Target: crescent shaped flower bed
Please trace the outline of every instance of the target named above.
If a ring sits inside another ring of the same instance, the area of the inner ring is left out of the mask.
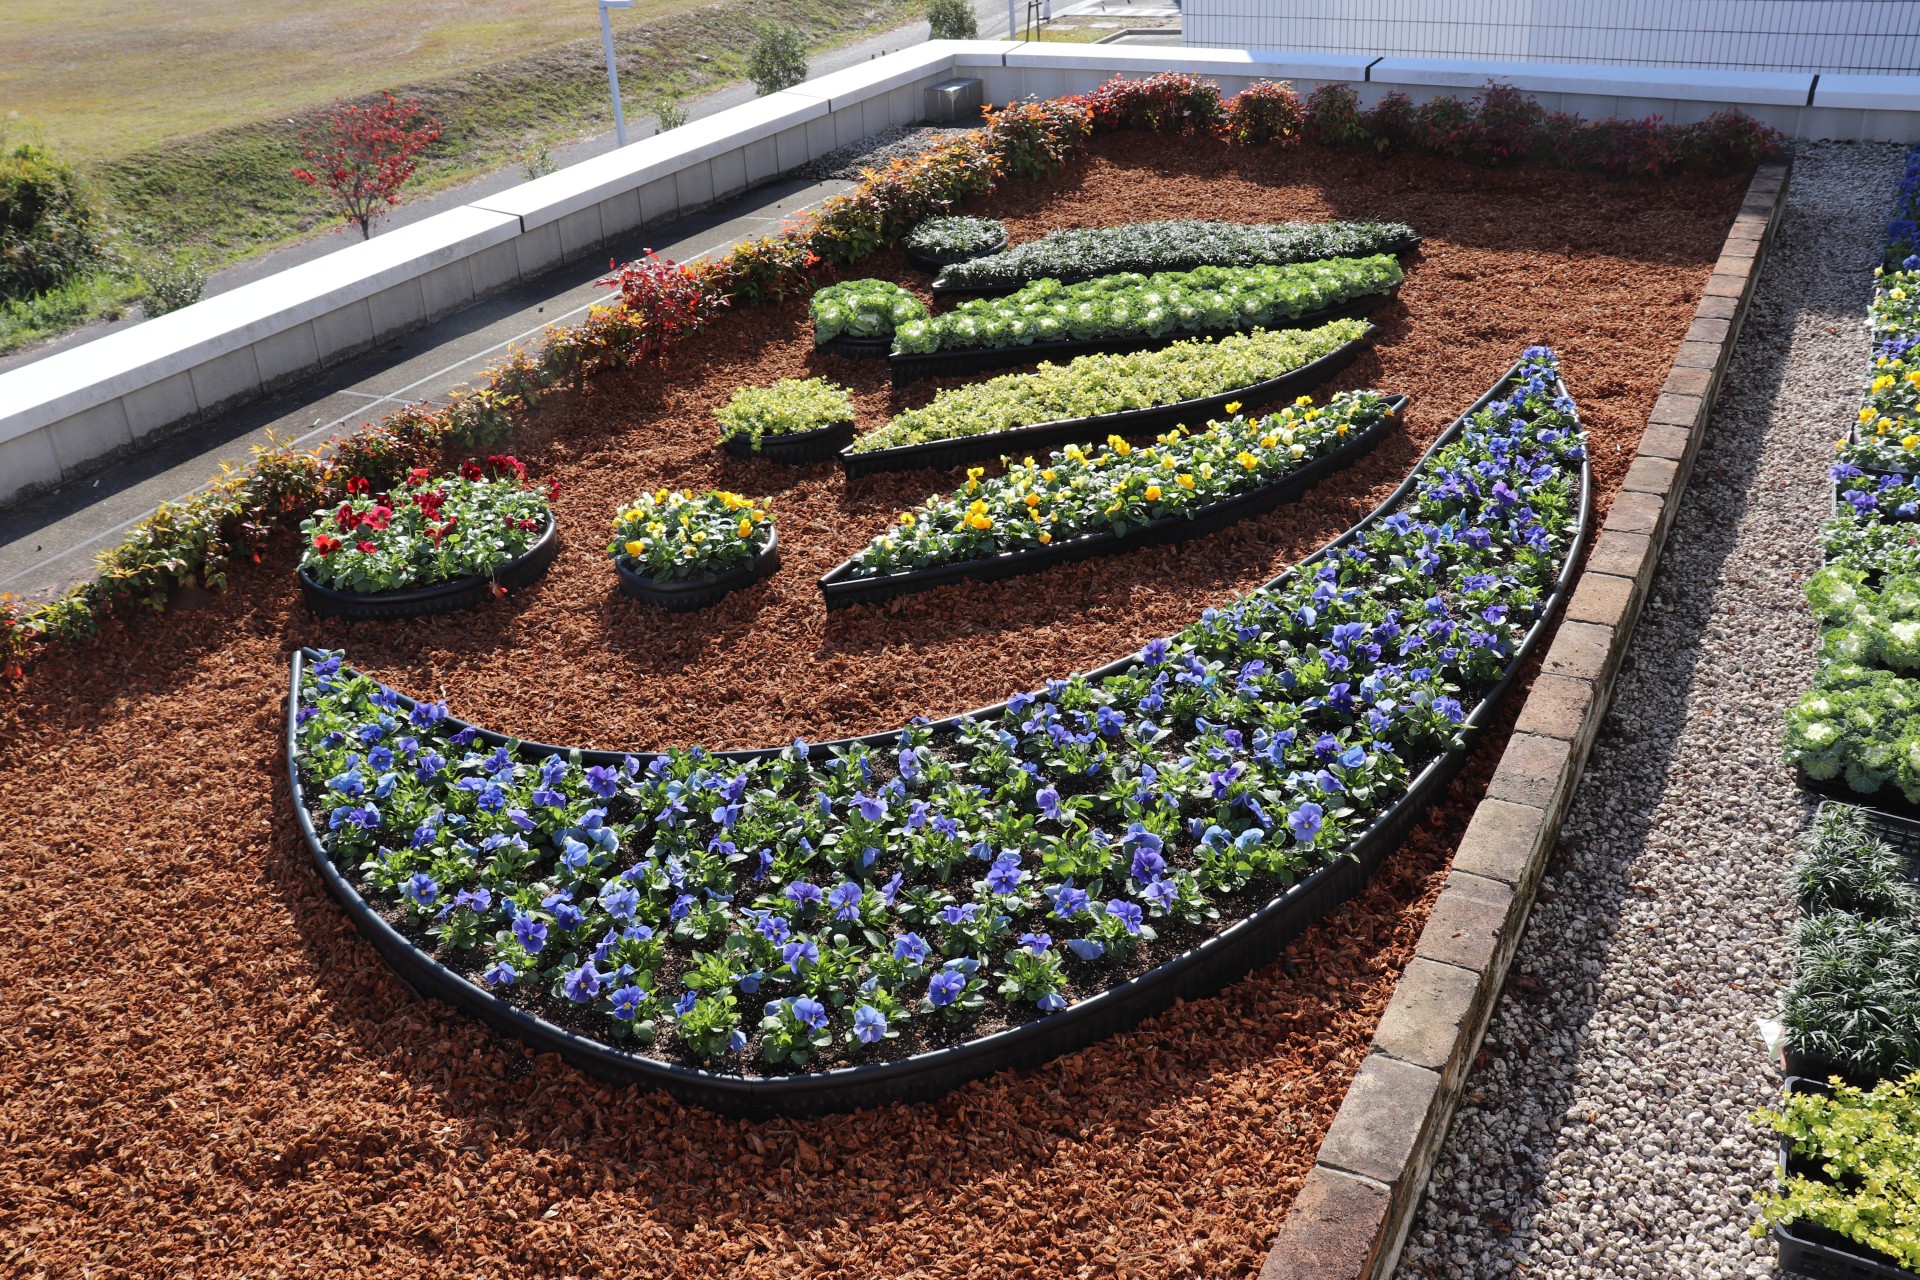
[[[838,1110],[939,1093],[972,1076],[1062,1053],[1245,971],[1360,884],[1464,758],[1464,746],[1541,634],[1577,560],[1592,496],[1583,434],[1549,352],[1538,348],[1438,442],[1383,508],[1305,564],[1132,657],[964,717],[842,743],[720,755],[693,748],[646,756],[561,750],[487,734],[347,668],[339,654],[296,654],[288,730],[290,780],[311,851],[331,890],[407,980],[600,1074],[661,1084],[689,1100],[746,1113]]]
[[[964,580],[995,580],[1067,562],[1198,537],[1296,498],[1320,480],[1373,448],[1407,401],[1370,392],[1343,392],[1316,409],[1309,396],[1265,418],[1236,415],[1194,431],[1181,427],[1138,449],[1117,434],[1092,454],[1074,444],[1038,463],[1028,458],[997,478],[983,479],[983,468],[970,469],[965,485],[900,515],[896,525],[819,580],[828,610],[883,600]]]
[[[1280,266],[1202,267],[1192,271],[1110,275],[1074,285],[1043,279],[1004,297],[972,299],[938,315],[896,326],[890,365],[895,382],[965,373],[1099,351],[1145,350],[1198,334],[1221,334],[1258,328],[1303,328],[1345,315],[1364,314],[1390,300],[1404,278],[1398,261],[1388,254]]]
[[[639,496],[617,515],[609,548],[623,593],[678,613],[704,608],[778,570],[780,560],[775,521],[762,502],[720,489],[701,494],[665,489]]]
[[[1302,222],[1263,224],[1173,219],[1100,227],[1065,228],[1007,250],[945,267],[933,282],[934,293],[1007,293],[1045,277],[1070,282],[1123,272],[1187,271],[1202,266],[1282,265],[1325,259],[1404,253],[1419,245],[1419,236],[1406,224],[1368,221]]]
[[[300,525],[304,550],[297,570],[306,606],[315,614],[352,619],[387,619],[443,613],[465,608],[537,580],[551,564],[560,544],[549,506],[553,492],[530,484],[525,466],[512,456],[491,456],[484,465],[470,460],[455,474],[434,476],[428,468],[414,468],[401,483],[375,493],[366,479],[349,479],[343,502],[314,512]]]
[[[1142,435],[1214,416],[1232,401],[1254,408],[1334,374],[1357,355],[1373,331],[1364,320],[1344,319],[1306,330],[1283,329],[1183,340],[1156,351],[1080,356],[1063,365],[1043,363],[1036,370],[943,390],[927,405],[899,413],[884,426],[855,440],[840,456],[849,478],[886,471],[949,467],[996,459],[1010,453],[1102,438],[1109,434]]]

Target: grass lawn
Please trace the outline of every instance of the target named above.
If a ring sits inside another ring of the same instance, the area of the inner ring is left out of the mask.
[[[353,98],[387,87],[458,76],[463,71],[598,36],[596,8],[586,0],[439,0],[401,6],[378,0],[294,0],[265,6],[243,0],[127,0],[111,6],[81,6],[69,0],[13,0],[0,30],[0,114],[15,126],[40,130],[49,144],[74,160],[106,159],[242,122],[294,115],[337,96]],[[636,0],[635,8],[613,15],[617,30],[627,30],[701,6],[700,0]]]

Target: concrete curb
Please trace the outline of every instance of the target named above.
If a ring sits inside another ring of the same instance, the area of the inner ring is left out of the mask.
[[[1607,516],[1482,802],[1474,813],[1412,959],[1383,1015],[1370,1050],[1321,1146],[1317,1159],[1260,1272],[1261,1280],[1379,1280],[1392,1274],[1508,970],[1545,867],[1610,700],[1613,686],[1707,426],[1711,409],[1784,203],[1791,161],[1761,165],[1754,177],[1646,426],[1638,451]]]

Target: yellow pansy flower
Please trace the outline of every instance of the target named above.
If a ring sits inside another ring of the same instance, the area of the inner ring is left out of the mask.
[[[1149,485],[1145,490],[1144,495],[1147,501],[1156,502],[1160,500],[1162,496],[1162,489],[1157,485]]]
[[[625,550],[629,556],[637,559],[643,556],[647,548],[645,542],[638,540],[633,540],[626,543]]]
[[[1236,457],[1236,461],[1238,461],[1243,468],[1251,470],[1257,465],[1258,461],[1256,457],[1247,451],[1243,450]]]
[[[1226,403],[1223,407],[1225,413],[1234,414],[1238,412],[1242,406],[1240,402],[1236,400]]]
[[[753,526],[752,521],[748,518],[742,518],[737,528],[737,534],[740,539],[748,539],[751,535]]]
[[[1176,476],[1176,482],[1181,487],[1188,490],[1194,489],[1195,485],[1195,480],[1193,475],[1189,473],[1182,473]]]
[[[1050,544],[1052,540],[1052,536],[1049,532],[1043,531],[1038,536],[1038,540],[1042,545]]]

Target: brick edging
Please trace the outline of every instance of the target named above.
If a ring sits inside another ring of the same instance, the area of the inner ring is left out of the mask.
[[[1383,1280],[1397,1261],[1513,957],[1547,862],[1611,698],[1614,683],[1705,432],[1713,404],[1784,204],[1791,159],[1764,164],[1756,171],[1621,485],[1487,790],[1462,839],[1424,932],[1383,1016],[1371,1046],[1260,1273],[1261,1280]]]

